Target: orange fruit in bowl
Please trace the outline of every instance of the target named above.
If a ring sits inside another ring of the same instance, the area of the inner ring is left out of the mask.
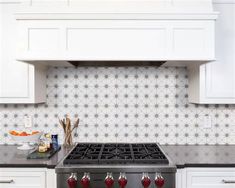
[[[10,133],[10,134],[15,136],[19,135],[19,133],[13,130],[13,131],[8,132]]]
[[[38,134],[40,132],[38,131],[33,131],[31,135]]]
[[[10,133],[8,134],[10,134],[14,136],[30,136],[35,135],[41,132],[37,131],[28,132],[24,131],[20,132],[18,130],[18,132],[13,130],[8,132]]]
[[[23,132],[18,135],[20,136],[27,136],[29,135],[25,132]]]

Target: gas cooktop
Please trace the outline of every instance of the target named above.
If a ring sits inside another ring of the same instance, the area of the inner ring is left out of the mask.
[[[157,144],[150,143],[146,144],[117,144],[111,143],[113,144],[106,144],[86,143],[82,144],[77,144],[66,158],[63,163],[66,164],[169,164],[168,160],[161,150]]]

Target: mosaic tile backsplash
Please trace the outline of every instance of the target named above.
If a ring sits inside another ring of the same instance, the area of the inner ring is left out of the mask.
[[[0,143],[14,144],[7,132],[13,129],[20,130],[24,129],[24,115],[33,116],[33,129],[53,133],[59,134],[60,142],[63,143],[63,131],[58,122],[58,118],[61,118],[67,114],[73,119],[79,117],[81,121],[79,126],[74,135],[75,141],[80,142],[158,142],[162,144],[235,144],[235,105],[201,105],[189,104],[187,91],[188,87],[188,72],[186,68],[168,67],[162,67],[158,68],[154,67],[104,68],[49,68],[47,74],[47,103],[36,105],[0,105]],[[212,128],[203,128],[204,116],[211,115],[212,123]]]

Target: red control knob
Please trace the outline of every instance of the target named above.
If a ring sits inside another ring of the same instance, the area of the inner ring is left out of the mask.
[[[155,179],[155,184],[157,188],[159,188],[163,187],[163,186],[165,182],[164,177],[163,179],[162,175],[157,173]]]
[[[125,174],[126,173],[120,173],[119,180],[118,178],[119,187],[121,188],[125,188],[125,187],[127,184],[127,178]]]
[[[105,179],[105,183],[107,188],[112,188],[113,184],[114,184],[114,180],[112,174],[113,173],[107,173],[107,175]]]
[[[76,188],[77,184],[77,177],[75,173],[71,173],[70,177],[67,179],[67,181],[69,188]]]
[[[148,188],[150,186],[151,182],[150,177],[149,178],[148,173],[143,173],[142,180],[141,181],[144,188]]]
[[[80,182],[82,186],[82,188],[89,188],[90,182],[90,174],[88,173],[84,173],[84,175],[81,180]]]

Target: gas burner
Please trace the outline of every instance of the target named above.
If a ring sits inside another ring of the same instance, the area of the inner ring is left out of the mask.
[[[64,164],[168,164],[169,162],[168,160],[161,150],[157,144],[95,144],[88,143],[84,144],[77,144],[72,151],[67,157],[64,161]]]
[[[64,163],[65,164],[80,164],[89,162],[90,164],[92,163],[96,164],[99,158],[99,156],[102,146],[102,144],[78,144],[72,151],[65,160]]]
[[[132,144],[132,147],[134,155],[134,161],[137,163],[152,163],[157,164],[155,163],[163,164],[167,164],[169,163],[166,157],[162,152],[159,147],[155,144]]]
[[[124,161],[125,163],[127,162],[131,162],[133,160],[132,155],[130,144],[105,144],[103,148],[102,153],[100,158],[100,162],[103,163],[111,163]]]

